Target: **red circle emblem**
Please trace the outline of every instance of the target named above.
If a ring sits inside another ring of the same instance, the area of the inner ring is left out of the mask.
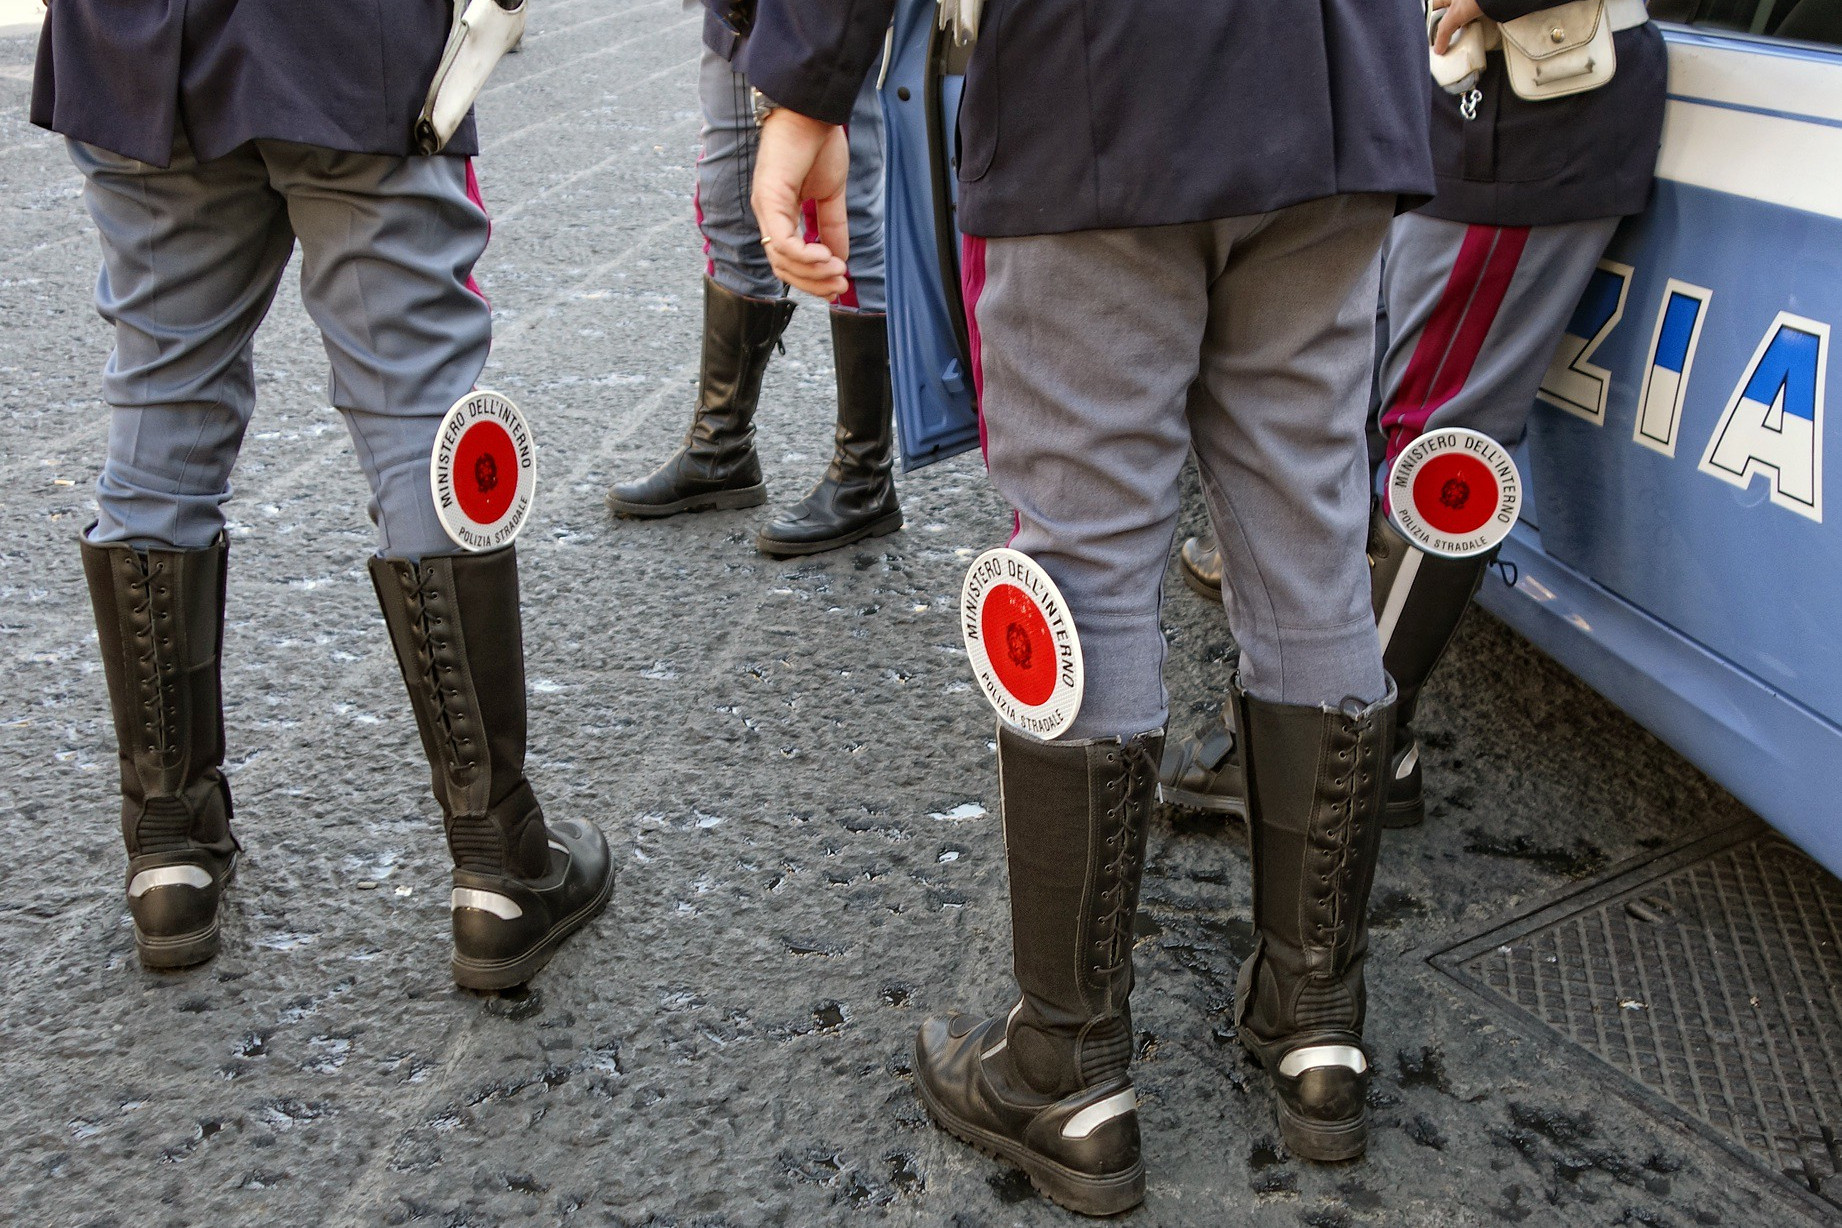
[[[992,587],[980,615],[980,628],[992,668],[1001,684],[1021,706],[1034,707],[1045,704],[1056,690],[1057,656],[1054,638],[1044,617],[1022,589],[1008,583]]]
[[[467,429],[455,448],[453,483],[456,498],[464,514],[477,524],[490,525],[498,521],[512,505],[518,489],[518,457],[512,438],[503,427],[492,421],[477,421]]]
[[[1426,523],[1439,532],[1454,536],[1467,536],[1480,530],[1496,513],[1500,500],[1498,484],[1489,467],[1471,454],[1447,452],[1429,458],[1413,478],[1412,495],[1415,510]]]

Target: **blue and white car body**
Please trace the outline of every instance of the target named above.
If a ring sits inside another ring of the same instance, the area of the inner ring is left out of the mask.
[[[1665,25],[1670,52],[1669,98],[1656,193],[1650,210],[1621,227],[1554,357],[1520,459],[1533,494],[1501,557],[1512,566],[1487,581],[1479,601],[1704,770],[1835,872],[1842,871],[1842,502],[1824,484],[1842,479],[1842,433],[1825,420],[1834,368],[1831,331],[1842,318],[1842,49]]]
[[[1830,334],[1842,318],[1842,48],[1666,23],[1670,60],[1669,103],[1653,207],[1622,225],[1556,353],[1518,459],[1529,489],[1524,512],[1479,600],[1837,873],[1842,873],[1842,490],[1842,429],[1825,421],[1834,364]],[[958,96],[928,0],[903,3],[893,32],[884,94],[890,144],[890,278],[898,408],[909,467],[966,449],[978,438],[951,224],[953,119]]]

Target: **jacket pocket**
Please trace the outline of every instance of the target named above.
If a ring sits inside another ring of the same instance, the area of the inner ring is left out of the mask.
[[[998,148],[1002,101],[1000,53],[1003,4],[987,0],[980,35],[969,65],[958,118],[959,149],[958,178],[964,184],[984,178],[992,166]]]

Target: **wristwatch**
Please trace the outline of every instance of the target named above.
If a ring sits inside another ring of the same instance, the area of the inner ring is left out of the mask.
[[[758,89],[751,87],[750,92],[755,123],[758,128],[763,125],[766,119],[779,105],[771,100]]]

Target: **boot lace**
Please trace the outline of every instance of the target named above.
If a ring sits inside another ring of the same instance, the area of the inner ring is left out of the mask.
[[[1127,740],[1119,753],[1121,771],[1111,774],[1106,786],[1110,795],[1105,845],[1107,856],[1100,868],[1101,883],[1100,902],[1103,911],[1098,915],[1093,949],[1098,973],[1108,974],[1129,960],[1132,944],[1131,919],[1136,903],[1134,885],[1142,868],[1145,827],[1149,808],[1131,805],[1131,800],[1150,780],[1155,779],[1158,767],[1143,739]]]
[[[1331,770],[1324,774],[1320,797],[1331,820],[1316,828],[1314,846],[1319,855],[1320,907],[1315,910],[1314,936],[1325,946],[1340,946],[1354,925],[1348,909],[1358,871],[1358,851],[1364,823],[1374,821],[1374,815],[1365,816],[1358,803],[1376,773],[1375,740],[1371,734],[1380,712],[1358,713],[1345,710],[1352,720],[1335,728],[1330,735]]]
[[[129,626],[135,648],[135,671],[144,744],[160,769],[170,769],[179,763],[184,743],[176,683],[179,667],[174,640],[174,611],[171,597],[172,583],[164,560],[152,555],[144,557],[133,551],[125,552],[123,567],[131,600]]]
[[[417,674],[430,722],[443,746],[447,770],[459,778],[477,766],[472,725],[460,688],[454,685],[455,657],[450,630],[454,616],[438,586],[430,583],[431,573],[420,564],[411,564],[402,581],[410,612]]]

